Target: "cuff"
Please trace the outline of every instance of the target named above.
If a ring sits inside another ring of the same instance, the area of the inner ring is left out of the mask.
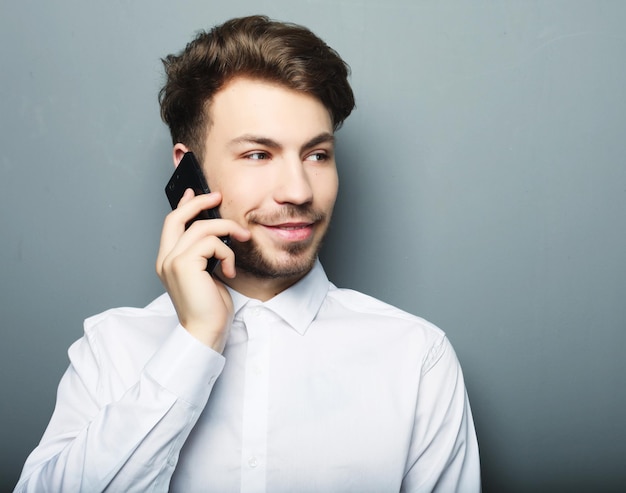
[[[222,355],[200,342],[185,330],[182,326],[178,325],[166,340],[162,346],[146,365],[145,370],[156,382],[169,391],[196,407],[204,407],[216,380],[222,372],[226,360]]]

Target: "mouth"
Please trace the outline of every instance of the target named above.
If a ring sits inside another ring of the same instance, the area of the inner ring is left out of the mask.
[[[315,222],[285,222],[287,223],[273,224],[262,224],[263,228],[270,233],[270,235],[276,239],[289,242],[300,242],[308,240],[312,237],[315,225]]]

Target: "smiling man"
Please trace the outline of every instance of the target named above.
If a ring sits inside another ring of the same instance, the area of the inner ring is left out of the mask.
[[[162,116],[172,132],[174,166],[190,151],[196,153],[213,193],[197,196],[189,189],[164,223],[156,268],[167,292],[143,309],[118,308],[86,320],[85,335],[70,348],[70,365],[60,384],[56,408],[40,444],[28,459],[16,491],[330,492],[475,492],[480,490],[478,447],[461,369],[446,335],[432,324],[365,295],[330,284],[317,256],[332,215],[338,188],[334,133],[355,107],[346,65],[334,51],[306,28],[257,16],[232,20],[198,36],[179,54],[165,58],[167,80],[160,96]],[[187,224],[201,211],[219,206],[221,218]],[[213,277],[205,270],[209,258],[221,260]],[[219,239],[229,235],[232,249]]]
[[[239,275],[227,283],[242,293],[253,289],[255,297],[265,301],[291,285],[312,268],[329,223],[337,192],[338,180],[334,156],[333,124],[328,110],[313,96],[286,88],[275,82],[249,78],[244,75],[229,81],[211,100],[209,115],[212,125],[202,149],[205,176],[212,189],[222,192],[221,217],[232,219],[249,230],[251,236],[243,241],[233,238],[233,248]],[[181,142],[174,145],[174,160],[176,165],[190,148]]]

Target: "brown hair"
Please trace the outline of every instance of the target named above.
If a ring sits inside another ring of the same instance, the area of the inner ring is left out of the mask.
[[[274,21],[264,16],[253,16],[233,19],[208,31],[202,31],[177,55],[171,54],[163,59],[167,80],[159,95],[162,119],[169,126],[173,143],[182,142],[202,158],[209,121],[208,108],[213,96],[234,77],[245,76],[277,83],[291,89],[309,94],[318,99],[329,110],[335,131],[339,128],[355,106],[353,93],[348,82],[349,68],[336,52],[308,29],[299,25]]]

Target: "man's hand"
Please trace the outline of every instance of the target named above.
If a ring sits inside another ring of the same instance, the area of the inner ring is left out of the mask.
[[[228,335],[227,331],[233,315],[232,301],[225,286],[206,271],[207,259],[214,257],[220,260],[222,274],[227,278],[234,278],[236,274],[234,252],[219,239],[228,235],[239,241],[247,241],[250,237],[250,232],[230,219],[197,220],[185,231],[185,225],[202,211],[218,206],[222,196],[218,193],[205,194],[194,197],[193,191],[189,188],[183,196],[177,208],[168,215],[164,222],[156,265],[157,272],[173,302],[181,325],[195,337],[218,352],[222,353]]]

